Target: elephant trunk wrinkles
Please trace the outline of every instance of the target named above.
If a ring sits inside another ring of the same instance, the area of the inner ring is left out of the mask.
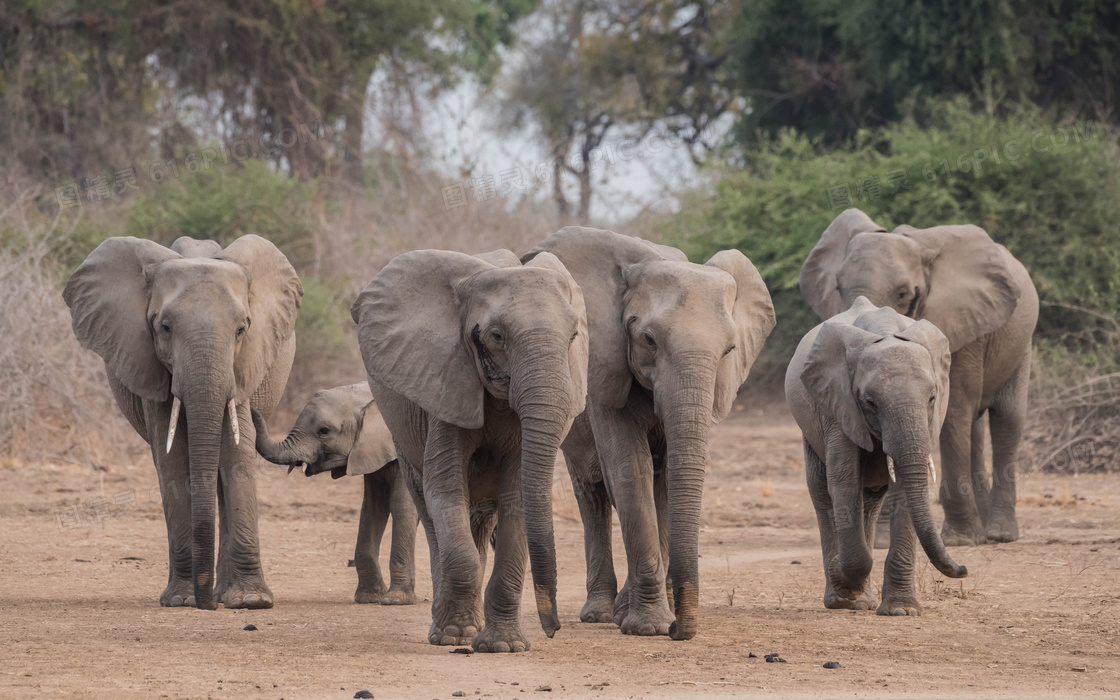
[[[252,415],[256,431],[256,440],[255,445],[258,452],[263,458],[272,463],[282,465],[294,465],[301,462],[310,463],[314,462],[317,455],[317,444],[297,423],[283,440],[278,442],[271,439],[268,433],[267,425],[263,418],[254,410]]]
[[[233,396],[234,380],[231,356],[223,357],[212,349],[192,347],[190,368],[181,372],[182,400],[186,413],[188,433],[192,529],[192,575],[196,606],[201,609],[216,610],[217,604],[213,597],[215,562],[215,531],[219,466],[222,448],[228,431],[225,427],[229,398]]]
[[[706,466],[708,459],[708,440],[712,417],[715,374],[715,358],[704,355],[679,358],[668,382],[663,380],[655,397],[658,414],[664,425],[667,447],[666,461],[668,494],[669,552],[668,573],[672,580],[676,620],[670,628],[670,636],[677,640],[691,639],[698,630],[698,540],[700,513]]]
[[[560,627],[556,603],[557,571],[552,508],[552,486],[557,452],[573,417],[570,413],[572,385],[568,365],[566,338],[535,334],[534,339],[526,339],[527,350],[522,357],[512,357],[511,404],[519,416],[521,424],[521,494],[537,610],[543,630],[550,639]]]
[[[949,555],[934,522],[928,491],[928,481],[930,450],[930,440],[924,435],[928,432],[927,419],[924,412],[913,412],[913,415],[905,416],[884,434],[884,451],[893,458],[898,479],[904,493],[907,507],[918,539],[931,562],[943,574],[951,578],[961,578],[967,575],[967,568],[957,564]],[[915,440],[914,434],[924,436]]]

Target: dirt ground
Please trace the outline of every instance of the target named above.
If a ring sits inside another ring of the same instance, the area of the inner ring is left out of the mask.
[[[269,611],[163,609],[156,602],[167,580],[166,536],[151,462],[96,471],[65,465],[0,469],[0,697],[182,697],[350,698],[367,689],[377,698],[522,697],[675,697],[694,696],[866,697],[913,696],[1087,697],[1120,691],[1120,494],[1120,476],[1058,477],[1029,473],[1019,483],[1020,542],[952,550],[971,575],[951,582],[923,562],[918,585],[923,617],[886,619],[870,612],[828,611],[822,607],[823,575],[816,524],[803,479],[800,435],[783,407],[739,410],[714,432],[701,536],[701,632],[692,642],[622,636],[614,625],[579,623],[578,612],[585,597],[581,524],[566,474],[557,473],[556,506],[562,628],[551,641],[541,631],[527,590],[522,614],[532,650],[518,655],[454,654],[426,642],[431,586],[424,537],[418,536],[418,593],[425,602],[409,607],[358,606],[351,601],[357,574],[346,564],[352,553],[362,489],[360,479],[307,478],[278,469],[260,474],[262,556],[277,605]],[[622,577],[626,567],[616,527],[616,567]],[[879,551],[873,578],[879,586],[884,552]],[[787,663],[765,663],[768,653],[778,653]]]

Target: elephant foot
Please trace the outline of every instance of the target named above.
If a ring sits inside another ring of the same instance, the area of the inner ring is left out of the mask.
[[[390,587],[388,591],[380,598],[380,605],[413,605],[418,601],[413,588],[406,588]]]
[[[1019,539],[1019,530],[1015,514],[1000,514],[992,517],[985,530],[985,538],[987,542],[996,543],[1006,543],[1013,542]]]
[[[376,604],[381,602],[382,598],[387,592],[384,586],[364,586],[360,584],[354,595],[354,602],[360,604]]]
[[[530,647],[529,641],[523,635],[519,625],[514,623],[507,625],[488,625],[471,640],[471,646],[476,652],[485,653],[514,653],[527,651]]]
[[[622,633],[627,635],[650,636],[669,635],[671,627],[676,620],[675,616],[666,607],[664,610],[658,609],[649,610],[637,609],[630,610],[620,626]]]
[[[943,525],[941,535],[945,546],[975,546],[980,544],[985,541],[985,537],[981,534],[979,526],[974,527],[970,525],[965,526],[951,524],[947,518]]]
[[[588,623],[610,623],[615,621],[614,616],[614,607],[615,595],[596,595],[594,596],[589,596],[581,610],[580,615],[580,621]]]
[[[828,609],[869,610],[875,609],[879,604],[875,597],[869,591],[865,590],[861,592],[853,599],[849,597],[845,597],[838,594],[831,587],[826,590],[824,597],[824,606]]]
[[[159,602],[162,607],[195,607],[195,599],[193,589],[193,584],[187,579],[174,579],[167,587],[160,597]]]
[[[627,582],[615,597],[612,609],[613,610],[612,619],[615,624],[620,626],[629,613],[629,589]]]
[[[886,596],[876,611],[876,615],[887,616],[921,616],[921,606],[913,596]]]
[[[429,631],[428,639],[430,644],[446,646],[461,646],[469,644],[478,633],[477,627],[473,625],[463,625],[447,624],[440,627],[433,623]]]
[[[262,577],[256,576],[242,582],[232,584],[226,591],[224,596],[220,599],[227,609],[271,609],[274,603],[272,593]]]

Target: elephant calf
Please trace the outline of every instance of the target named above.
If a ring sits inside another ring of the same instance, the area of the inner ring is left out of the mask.
[[[807,482],[819,524],[826,577],[825,608],[869,609],[877,604],[867,586],[871,569],[873,527],[889,488],[901,487],[902,498],[891,498],[890,542],[878,615],[920,615],[914,588],[914,532],[934,566],[947,577],[963,578],[968,571],[950,558],[933,520],[928,493],[927,473],[935,471],[930,447],[940,431],[948,405],[950,349],[948,338],[929,321],[913,321],[889,308],[879,308],[860,296],[849,310],[816,327],[803,338],[789,366],[785,382],[787,402],[803,433]]]
[[[367,384],[363,383],[319,391],[301,412],[288,436],[281,442],[271,441],[264,418],[254,410],[252,416],[256,429],[256,449],[268,461],[294,468],[305,465],[304,475],[309,476],[329,471],[335,479],[345,475],[364,477],[364,495],[354,560],[359,580],[354,599],[357,604],[379,602],[384,605],[410,605],[416,603],[414,555],[418,513],[401,476],[392,439]],[[380,546],[390,514],[393,520],[390,560],[390,585],[386,588],[379,563]]]

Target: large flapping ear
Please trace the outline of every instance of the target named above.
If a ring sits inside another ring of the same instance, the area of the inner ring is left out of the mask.
[[[899,338],[917,343],[926,348],[932,359],[932,368],[936,389],[934,420],[930,427],[931,439],[937,440],[948,408],[949,390],[949,380],[951,364],[951,351],[949,339],[933,324],[927,320],[919,320],[894,335]]]
[[[350,309],[352,317],[358,325],[359,344],[368,375],[373,380],[410,400],[438,419],[463,428],[476,429],[483,426],[484,388],[471,352],[464,342],[460,303],[454,288],[470,276],[495,266],[476,257],[450,251],[420,250],[398,255],[376,275],[359,295]]]
[[[392,436],[380,413],[375,401],[370,401],[361,411],[360,422],[355,443],[348,456],[346,472],[349,476],[363,475],[376,472],[396,460],[397,456]]]
[[[735,329],[734,348],[721,361],[717,372],[713,411],[713,421],[722,421],[730,411],[739,389],[745,381],[752,366],[776,322],[774,307],[766,286],[754,265],[739,250],[724,250],[715,255],[705,264],[728,272],[735,279],[736,291],[731,313]]]
[[[249,326],[236,362],[235,371],[240,395],[252,394],[267,375],[285,343],[294,333],[297,314],[303,293],[303,287],[296,272],[283,253],[270,241],[255,235],[247,235],[239,238],[214,257],[239,264],[246,270],[249,280]]]
[[[553,270],[561,274],[567,282],[570,302],[578,318],[576,335],[569,347],[569,370],[572,383],[572,395],[573,401],[571,416],[575,416],[583,412],[586,404],[589,343],[586,306],[582,290],[565,266],[555,255],[541,251],[525,264],[526,267],[539,267]]]
[[[617,409],[625,405],[629,395],[632,379],[628,359],[628,340],[623,317],[623,296],[626,290],[623,270],[631,265],[647,260],[665,259],[651,243],[605,230],[574,226],[564,228],[545,239],[521,259],[526,263],[542,252],[551,252],[560,260],[582,289],[586,305],[589,337],[588,392],[590,397],[609,407]]]
[[[127,237],[113,237],[102,242],[72,274],[63,292],[64,299],[71,311],[74,332],[81,345],[96,352],[105,362],[108,372],[134,394],[148,400],[161,402],[167,400],[170,390],[170,374],[157,357],[147,316],[149,301],[149,286],[145,268],[152,268],[163,262],[181,257],[177,253],[149,240]]]
[[[983,229],[969,225],[951,225],[919,230],[909,230],[902,234],[923,245],[923,256],[928,272],[928,292],[917,313],[920,317],[929,320],[941,330],[949,340],[951,350],[955,352],[976,339],[999,328],[1009,320],[1016,308],[1021,290],[1013,275],[1011,254],[1004,247],[994,242]]]
[[[885,229],[876,224],[861,210],[853,208],[844,211],[831,222],[803,264],[800,273],[800,289],[814,310],[823,321],[843,311],[841,298],[837,289],[838,281],[837,276],[842,263],[846,256],[848,244],[857,234],[870,231],[885,233]]]
[[[827,414],[835,417],[845,435],[867,452],[873,450],[873,442],[853,387],[853,375],[859,355],[866,346],[882,337],[855,327],[845,322],[834,320],[822,325],[806,359],[801,379],[810,396],[822,406]]]

